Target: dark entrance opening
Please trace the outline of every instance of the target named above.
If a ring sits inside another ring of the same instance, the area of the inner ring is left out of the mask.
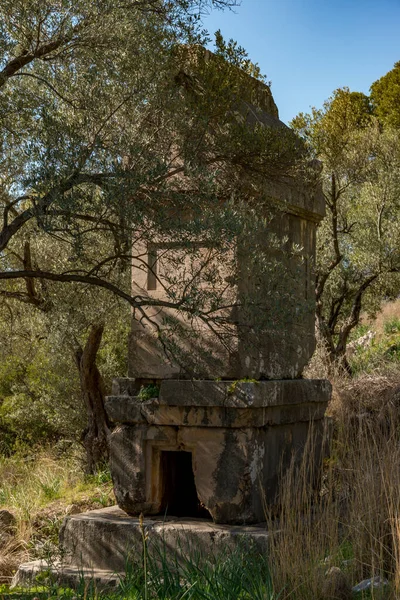
[[[192,453],[184,451],[161,451],[161,474],[162,496],[162,512],[172,516],[182,517],[211,518],[210,514],[206,508],[202,506],[198,498],[194,478],[192,463]]]

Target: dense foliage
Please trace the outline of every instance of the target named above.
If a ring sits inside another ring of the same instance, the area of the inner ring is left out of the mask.
[[[344,368],[349,369],[345,354],[351,332],[358,325],[363,312],[376,313],[383,301],[396,296],[400,290],[400,249],[398,241],[400,237],[400,130],[395,116],[399,114],[396,99],[399,92],[398,76],[399,68],[397,63],[392,71],[371,86],[371,97],[344,88],[336,90],[321,110],[313,109],[311,114],[299,114],[291,124],[306,140],[310,149],[323,163],[322,182],[328,215],[319,228],[317,246],[316,283],[317,313],[317,330],[332,363],[339,362]]]
[[[105,387],[96,363],[104,332],[111,330],[122,300],[131,307],[137,320],[151,321],[148,306],[175,309],[185,315],[188,335],[192,335],[191,324],[198,320],[229,342],[234,277],[227,281],[219,266],[233,274],[236,266],[232,249],[239,233],[253,240],[258,227],[264,229],[268,215],[257,194],[257,185],[272,176],[286,176],[295,170],[303,151],[290,130],[267,128],[253,116],[249,127],[248,106],[237,101],[248,91],[248,74],[261,78],[258,67],[252,64],[243,48],[216,35],[216,55],[209,55],[201,46],[209,40],[201,25],[202,10],[233,7],[235,0],[129,0],[121,5],[113,2],[7,0],[0,5],[0,210],[4,213],[0,230],[0,294],[6,315],[16,313],[16,302],[38,309],[53,325],[57,320],[63,341],[60,350],[73,355],[89,422],[85,440],[89,454],[98,446],[95,456],[87,456],[90,466],[106,456],[107,419],[103,405]],[[147,268],[147,248],[156,238],[158,243],[172,240],[188,257],[183,273],[163,276],[163,296],[150,297],[141,290],[132,291],[128,273],[132,261],[140,270]],[[167,353],[177,355],[176,320],[172,323],[153,323]],[[274,265],[265,263],[263,268],[274,274]],[[201,254],[197,241],[210,250]],[[282,294],[282,283],[276,290],[276,298]],[[260,248],[253,244],[255,257]],[[49,349],[53,343],[47,333]]]

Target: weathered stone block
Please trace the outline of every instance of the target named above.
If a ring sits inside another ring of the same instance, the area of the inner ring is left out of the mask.
[[[222,304],[235,306],[225,314],[226,322],[221,330],[214,323],[213,332],[198,319],[185,320],[183,313],[171,308],[150,307],[143,310],[148,318],[143,319],[143,314],[133,315],[128,354],[129,375],[134,378],[155,379],[200,377],[205,378],[237,379],[241,378],[274,379],[298,378],[315,350],[315,316],[314,271],[316,226],[325,212],[317,191],[306,193],[282,183],[271,187],[269,194],[277,194],[270,201],[277,214],[266,226],[264,239],[260,243],[260,265],[246,251],[247,241],[238,242],[234,257],[228,259],[236,264],[236,273],[226,273],[222,278],[225,282],[234,277],[235,285],[225,287],[227,296]],[[145,245],[132,249],[141,259],[132,266],[132,283],[133,295],[148,297],[150,302],[156,300],[170,300],[165,291],[169,286],[159,274],[149,290],[149,274],[143,266],[143,256],[147,256],[152,270],[156,268],[179,280],[179,273],[175,272],[178,252],[175,241],[170,248],[153,243],[149,252]],[[168,330],[167,321],[188,332],[188,336],[174,334],[179,361],[167,356],[158,335],[159,331]],[[287,239],[285,252],[270,249],[270,235],[279,240]],[[263,267],[263,260],[267,262],[277,260],[285,277]],[[294,246],[301,248],[302,258],[292,256],[290,250]],[[270,292],[282,287],[279,302]],[[283,204],[284,208],[276,209],[277,203]],[[268,324],[264,322],[268,314],[271,320]]]
[[[143,553],[142,529],[138,518],[129,516],[116,506],[71,516],[65,519],[60,535],[60,543],[65,567],[72,564],[83,569],[100,569],[124,573],[131,557],[138,561]],[[153,558],[162,557],[164,553],[174,561],[178,558],[187,558],[191,556],[214,557],[221,553],[232,551],[247,539],[247,546],[253,545],[259,552],[266,553],[269,535],[264,525],[242,527],[215,525],[208,521],[192,519],[176,519],[162,516],[143,519],[143,530],[147,535],[147,548]]]
[[[315,349],[314,323],[315,301],[315,285],[314,268],[317,225],[325,214],[324,198],[317,177],[310,177],[311,170],[317,174],[319,166],[308,164],[308,177],[299,169],[290,176],[266,171],[259,177],[250,170],[242,175],[243,195],[257,211],[264,223],[247,233],[240,230],[228,251],[210,258],[210,249],[217,246],[221,239],[212,240],[203,232],[180,241],[179,235],[150,233],[135,236],[132,249],[132,295],[148,299],[148,306],[133,311],[128,358],[130,377],[146,379],[187,378],[193,377],[233,379],[247,377],[258,379],[282,379],[299,377]],[[249,133],[257,124],[281,137],[282,146],[300,149],[301,142],[291,130],[278,119],[278,111],[268,86],[237,70],[241,85],[236,89],[234,106],[225,117],[248,124]],[[211,265],[219,275],[210,286],[217,292],[219,309],[211,310],[219,315],[211,328],[194,314],[187,315],[173,306],[176,300],[185,297],[189,280],[195,279],[198,290],[204,290],[208,284],[200,275]],[[210,52],[197,47],[183,50],[182,70],[189,76],[201,77],[205,65],[217,61],[223,70],[221,60]],[[175,217],[178,223],[190,221],[194,215],[182,208]],[[155,306],[158,301],[166,302],[164,306]],[[218,320],[223,315],[223,326]],[[164,352],[167,344],[170,352]]]
[[[113,396],[107,399],[106,407],[110,420],[117,424],[110,438],[111,468],[117,502],[126,513],[155,515],[165,513],[177,516],[199,516],[210,515],[216,523],[253,523],[265,520],[265,503],[272,504],[276,501],[280,470],[288,466],[294,453],[299,461],[310,434],[315,436],[311,461],[318,462],[321,451],[324,412],[330,396],[330,384],[324,380],[293,380],[250,382],[179,381],[166,380],[161,383],[159,398],[143,401],[139,397]]]

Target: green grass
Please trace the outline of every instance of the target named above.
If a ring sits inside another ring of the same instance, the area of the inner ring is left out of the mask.
[[[385,322],[384,325],[384,330],[385,334],[389,335],[393,334],[400,333],[400,318],[394,317],[392,317],[392,318]]]
[[[15,514],[18,520],[29,522],[37,512],[58,501],[60,505],[66,506],[78,502],[85,502],[89,504],[99,503],[99,507],[110,505],[113,501],[111,476],[108,469],[101,470],[94,475],[88,476],[83,473],[79,454],[61,458],[54,456],[50,450],[42,449],[36,453],[32,450],[28,453],[21,453],[8,457],[0,456],[0,508],[7,508]]]
[[[5,586],[0,587],[0,600],[26,600],[36,598],[43,600],[58,599],[116,600],[277,600],[278,596],[273,593],[267,558],[257,553],[248,545],[228,553],[223,557],[213,557],[209,555],[205,558],[195,551],[184,557],[168,560],[163,550],[153,557],[147,556],[146,569],[140,559],[127,564],[125,580],[114,590],[102,590],[92,583],[81,581],[76,590],[59,588],[49,582],[45,586],[41,577],[37,587],[27,590],[20,589],[10,590]]]
[[[398,368],[400,365],[400,333],[394,332],[378,341],[373,340],[371,344],[365,348],[361,346],[356,348],[355,353],[350,357],[349,361],[354,375],[365,373],[374,373],[389,368]]]
[[[355,327],[350,334],[349,341],[353,341],[356,340],[360,338],[370,331],[371,325],[368,323],[362,323]]]
[[[350,355],[349,360],[354,375],[365,373],[373,373],[384,370],[388,368],[398,368],[400,365],[400,318],[389,311],[389,314],[382,314],[379,323],[364,323],[355,328],[351,335],[351,341],[358,340],[369,331],[375,332],[375,335],[369,344],[365,345],[356,346],[353,354]]]
[[[39,558],[46,558],[48,554],[56,556],[58,552],[58,533],[64,518],[70,512],[82,512],[115,504],[109,471],[104,469],[91,476],[86,476],[82,468],[83,462],[78,448],[68,456],[59,456],[50,449],[30,449],[25,447],[10,457],[0,456],[0,509],[10,510],[16,518],[16,536],[10,544],[0,548],[0,584],[10,579],[20,563]]]

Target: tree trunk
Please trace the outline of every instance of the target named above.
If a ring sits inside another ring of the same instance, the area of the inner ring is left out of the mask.
[[[348,361],[347,356],[347,346],[349,335],[354,326],[346,326],[348,327],[343,327],[339,334],[338,339],[335,350],[336,358],[336,366],[343,372],[352,375],[353,373],[352,369]]]
[[[317,317],[316,328],[317,340],[321,343],[324,348],[327,361],[327,369],[329,374],[333,376],[336,372],[340,372],[343,374],[352,375],[352,370],[346,355],[347,343],[347,336],[341,335],[339,337],[339,341],[335,344],[334,338],[332,332],[317,310]]]
[[[100,345],[104,329],[104,324],[92,326],[86,343],[83,349],[79,346],[75,351],[75,360],[79,371],[82,395],[86,407],[87,415],[87,425],[83,437],[83,442],[86,450],[87,460],[87,473],[94,473],[99,466],[105,463],[108,459],[108,445],[109,423],[104,405],[105,395],[105,386],[100,372],[96,364],[96,358]]]
[[[349,363],[347,358],[346,349],[339,346],[335,347],[335,351],[332,362],[332,366],[337,370],[344,375],[352,375],[353,371]]]

